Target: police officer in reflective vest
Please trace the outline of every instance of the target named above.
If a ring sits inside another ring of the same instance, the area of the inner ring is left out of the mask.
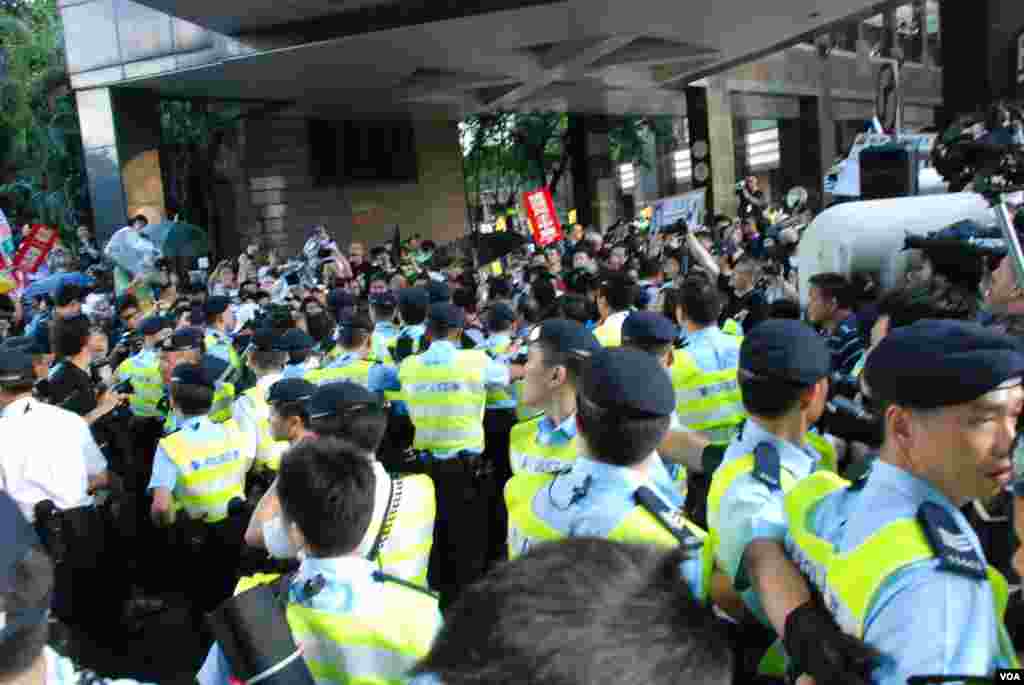
[[[338,345],[339,352],[330,362],[318,369],[306,372],[304,376],[308,381],[318,386],[342,380],[349,380],[366,388],[369,384],[369,376],[374,364],[369,358],[371,353],[371,340],[373,325],[368,316],[361,313],[350,313],[338,321]]]
[[[339,438],[363,449],[372,461],[375,477],[374,511],[366,534],[356,550],[359,555],[376,563],[382,571],[426,588],[428,565],[432,544],[436,511],[435,488],[430,476],[419,474],[392,478],[375,456],[387,426],[387,414],[378,397],[361,385],[348,381],[338,381],[317,388],[310,402],[310,428],[317,436]]]
[[[270,434],[274,441],[293,447],[303,440],[316,436],[310,431],[309,404],[317,387],[302,378],[280,379],[269,387],[266,398],[269,410],[268,419]],[[280,508],[276,493],[276,478],[257,504],[245,533],[245,543],[253,547],[265,548],[273,559],[289,559],[294,557],[294,551],[290,546],[279,518]]]
[[[169,387],[171,374],[174,368],[181,363],[201,364],[206,367],[208,375],[213,378],[215,392],[209,418],[216,423],[223,423],[232,417],[232,406],[235,396],[235,386],[225,378],[230,370],[230,365],[219,357],[206,354],[203,330],[192,326],[177,330],[163,342],[161,353],[161,369],[165,383],[165,387]],[[164,433],[168,434],[176,430],[180,424],[180,419],[174,411],[169,411],[164,423]]]
[[[228,363],[232,369],[238,371],[241,367],[241,360],[234,346],[230,336],[235,324],[235,316],[231,307],[230,298],[222,296],[214,296],[207,299],[205,306],[205,311],[207,326],[205,339],[206,351]]]
[[[130,399],[130,408],[135,417],[163,419],[163,415],[158,406],[164,394],[164,383],[160,368],[159,350],[162,342],[173,333],[173,324],[168,320],[159,316],[151,316],[141,322],[139,329],[143,336],[143,349],[136,354],[124,360],[115,371],[119,381],[131,381],[133,389]]]
[[[735,436],[745,416],[736,377],[741,337],[725,333],[716,325],[722,306],[718,289],[705,275],[696,274],[687,278],[680,290],[681,303],[680,312],[687,328],[685,345],[672,369],[677,401],[676,409],[681,423],[690,429],[701,432],[713,442],[727,443]]]
[[[276,471],[279,465],[281,456],[288,446],[287,441],[275,440],[270,429],[270,406],[267,400],[267,394],[271,386],[280,380],[286,354],[278,346],[279,337],[272,329],[261,329],[254,332],[246,357],[247,366],[256,376],[256,385],[243,392],[234,402],[232,412],[233,419],[240,429],[257,443],[255,468]]]
[[[371,315],[374,325],[371,341],[371,360],[389,365],[394,363],[389,349],[397,338],[399,334],[399,329],[394,322],[395,315],[398,304],[398,298],[392,293],[388,292],[377,295],[371,295],[369,302]]]
[[[729,576],[762,629],[752,622],[744,633],[744,643],[760,655],[778,634],[782,637],[797,674],[808,671],[818,683],[839,682],[864,654],[864,649],[847,639],[822,608],[810,609],[811,589],[784,552],[786,524],[783,508],[785,493],[820,466],[821,457],[803,442],[809,427],[821,416],[827,397],[831,356],[823,339],[805,323],[792,320],[768,320],[753,328],[744,339],[740,351],[739,379],[744,405],[750,416],[741,434],[731,443],[720,466],[714,472],[708,496],[707,518],[720,566]],[[761,675],[782,677],[786,669],[785,654],[777,643],[761,660],[756,669]]]
[[[296,575],[290,581],[286,620],[316,682],[377,683],[400,683],[427,652],[442,623],[434,595],[382,572],[358,552],[375,510],[376,473],[363,449],[337,440],[306,440],[284,455],[279,476],[278,489],[287,534],[304,558]],[[215,644],[196,678],[203,685],[228,685],[234,677],[220,647]]]
[[[691,547],[691,556],[681,567],[692,594],[702,601],[709,601],[714,554],[707,544],[707,533],[684,518],[681,498],[676,490],[659,488],[653,476],[659,462],[655,451],[667,432],[675,402],[669,377],[652,356],[638,350],[620,347],[600,349],[583,365],[577,398],[576,422],[579,429],[579,455],[573,465],[557,473],[519,473],[507,484],[505,493],[509,514],[509,556],[514,559],[538,543],[588,535],[617,541]]]
[[[426,328],[425,323],[430,303],[430,295],[424,288],[406,288],[399,291],[397,295],[399,316],[401,324],[398,335],[389,346],[389,352],[394,364],[399,364],[408,356],[423,351]]]
[[[256,442],[244,434],[232,420],[219,426],[208,419],[214,393],[214,384],[208,373],[200,366],[192,364],[178,364],[171,373],[171,409],[182,417],[182,424],[178,430],[160,441],[154,461],[153,473],[149,486],[153,496],[151,515],[158,527],[172,525],[178,515],[206,523],[206,537],[194,559],[182,559],[182,566],[196,574],[192,587],[197,609],[207,611],[232,594],[245,521],[229,514],[229,504],[236,499],[244,499],[245,478],[254,461]]]
[[[852,485],[831,474],[816,474],[801,482],[786,495],[786,512],[790,528],[786,547],[824,598],[825,603],[845,632],[865,641],[882,653],[871,681],[885,685],[905,684],[911,676],[963,675],[989,679],[997,668],[1019,667],[1004,625],[1008,585],[1000,573],[987,564],[980,541],[960,509],[973,499],[985,500],[1006,486],[1012,478],[1012,451],[1024,396],[1024,357],[1013,339],[972,323],[926,320],[892,331],[869,355],[863,374],[872,403],[885,417],[885,442],[868,475]]]
[[[425,352],[405,358],[396,375],[392,369],[383,371],[379,389],[386,391],[400,390],[402,399],[414,427],[414,448],[428,454],[428,469],[437,490],[437,513],[430,567],[430,586],[441,593],[441,603],[444,607],[456,596],[460,588],[478,579],[486,567],[488,548],[487,540],[493,472],[481,457],[484,447],[483,419],[487,388],[506,387],[510,381],[509,367],[491,359],[482,351],[457,349],[465,320],[463,310],[447,303],[430,306],[427,331],[433,342]]]

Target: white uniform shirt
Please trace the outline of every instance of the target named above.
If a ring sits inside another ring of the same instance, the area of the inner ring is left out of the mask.
[[[0,413],[0,489],[7,491],[30,521],[34,519],[33,508],[38,502],[49,499],[61,510],[89,504],[88,479],[106,470],[107,462],[95,441],[85,420],[72,412],[25,397],[14,401]]]

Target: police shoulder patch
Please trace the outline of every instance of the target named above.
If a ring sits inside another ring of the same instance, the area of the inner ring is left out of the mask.
[[[987,579],[987,566],[975,548],[968,534],[964,533],[951,513],[934,502],[925,502],[918,509],[917,518],[933,550],[940,562],[940,568],[956,573],[980,579]]]
[[[773,490],[781,490],[781,465],[779,453],[775,446],[768,442],[761,442],[754,448],[754,465],[753,474],[755,478],[763,483]]]
[[[421,593],[435,599],[438,599],[438,594],[429,590],[429,589],[420,585],[392,575],[379,571],[374,571],[372,576],[374,581],[384,583],[392,583]]]

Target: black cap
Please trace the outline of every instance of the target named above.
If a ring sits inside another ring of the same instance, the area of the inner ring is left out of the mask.
[[[676,407],[675,394],[669,374],[653,356],[642,351],[623,347],[602,348],[593,355],[583,371],[579,389],[580,396],[601,408],[615,414],[617,418],[635,419],[665,417],[670,416]]]
[[[629,314],[623,323],[621,333],[623,341],[634,341],[641,344],[666,344],[673,343],[678,335],[678,328],[666,317],[655,312],[647,311],[634,311]]]
[[[34,380],[33,362],[30,354],[26,351],[5,349],[0,352],[0,385],[11,385]]]
[[[258,351],[265,352],[277,351],[278,347],[279,336],[273,329],[267,328],[262,328],[254,331],[251,337],[250,344],[251,348]]]
[[[428,313],[428,320],[435,323],[448,327],[449,329],[462,328],[465,324],[465,315],[462,309],[450,303],[443,302],[430,305]]]
[[[487,320],[491,328],[497,330],[501,330],[506,328],[516,320],[516,315],[513,309],[509,305],[499,302],[491,305],[488,310]]]
[[[594,334],[583,325],[576,321],[567,319],[549,319],[533,328],[529,338],[529,342],[542,342],[549,344],[557,350],[565,354],[577,354],[583,356],[590,356],[602,348]]]
[[[307,402],[311,400],[318,386],[302,378],[294,377],[280,380],[270,386],[267,395],[267,403],[276,404],[296,402]]]
[[[770,319],[757,325],[744,338],[740,348],[739,369],[754,376],[801,386],[809,386],[829,375],[831,368],[831,355],[825,340],[808,325],[796,320]]]
[[[204,311],[207,317],[217,316],[225,312],[229,307],[231,302],[229,297],[222,296],[213,296],[208,298],[205,304]]]
[[[214,378],[209,372],[200,365],[189,363],[183,363],[175,366],[171,375],[171,381],[178,384],[202,386],[212,389],[215,387]]]
[[[0,351],[19,351],[31,354],[30,350],[34,346],[35,340],[30,336],[17,336],[8,338],[0,344]]]
[[[34,528],[8,492],[0,490],[0,593],[5,594],[12,592],[15,579],[15,566],[24,559],[32,547],[40,543]],[[8,624],[12,623],[8,615]]]
[[[430,296],[426,289],[422,288],[403,288],[398,293],[397,297],[399,305],[418,306],[428,307],[430,303]]]
[[[339,328],[361,330],[369,332],[373,332],[374,326],[369,316],[361,312],[354,312],[340,318],[338,322]]]
[[[38,326],[32,338],[33,344],[30,350],[28,350],[30,354],[50,354],[52,350],[48,326]]]
[[[164,340],[161,348],[165,351],[186,351],[201,348],[205,333],[200,329],[196,327],[186,327],[175,330],[170,337]]]
[[[83,290],[76,282],[65,280],[59,283],[54,294],[54,302],[56,306],[65,306],[74,302],[82,301],[84,294]]]
[[[330,291],[327,297],[327,307],[336,313],[345,308],[354,307],[356,303],[355,297],[347,291],[340,288]]]
[[[290,328],[280,338],[278,342],[278,349],[287,352],[297,352],[312,349],[316,342],[303,330],[295,328]]]
[[[317,388],[313,395],[310,406],[310,418],[312,419],[338,415],[353,407],[361,405],[379,406],[379,398],[362,385],[349,381],[340,381],[325,384]]]
[[[447,283],[431,279],[426,287],[431,304],[451,302],[451,293]]]
[[[146,336],[152,336],[157,334],[163,330],[172,328],[173,324],[167,319],[160,316],[150,316],[143,320],[139,325],[139,331]]]
[[[231,366],[228,361],[220,357],[210,354],[205,354],[201,356],[200,365],[205,373],[210,377],[212,383],[224,378]]]
[[[922,320],[911,325],[897,328],[883,339],[868,357],[864,371],[869,393],[876,400],[908,407],[926,409],[966,403],[976,399],[1007,381],[1024,375],[1024,356],[1016,340],[1002,333],[971,323],[949,320]]]
[[[371,295],[369,299],[370,304],[377,305],[389,308],[395,308],[398,303],[398,299],[391,291],[375,295]]]

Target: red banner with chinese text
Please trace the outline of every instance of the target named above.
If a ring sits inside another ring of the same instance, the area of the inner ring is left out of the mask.
[[[59,239],[59,235],[56,229],[45,225],[34,224],[22,239],[15,254],[13,262],[14,269],[28,273],[34,273],[42,264]]]
[[[563,235],[562,229],[556,213],[551,193],[546,187],[532,192],[524,193],[523,198],[535,243],[541,248],[562,239]]]

